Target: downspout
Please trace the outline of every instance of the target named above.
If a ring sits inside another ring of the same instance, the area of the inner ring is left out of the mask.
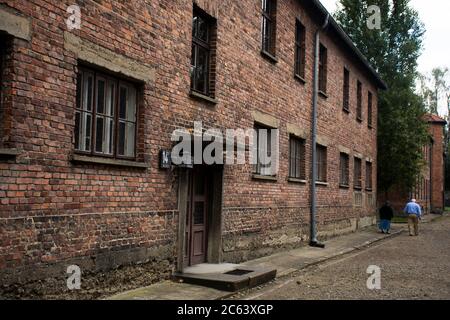
[[[314,80],[312,114],[312,166],[311,189],[311,210],[310,233],[310,246],[324,248],[325,245],[317,241],[316,226],[316,189],[317,171],[316,164],[317,156],[316,152],[317,128],[317,106],[319,86],[319,78],[318,80],[319,72],[320,37],[320,32],[326,29],[329,24],[330,15],[327,13],[324,23],[321,28],[316,31],[315,36],[315,43],[314,76]]]

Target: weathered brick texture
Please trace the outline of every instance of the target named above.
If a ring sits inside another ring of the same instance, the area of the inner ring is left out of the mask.
[[[311,146],[310,136],[314,33],[321,23],[300,1],[278,0],[277,21],[277,63],[273,63],[261,56],[260,1],[197,1],[198,5],[217,19],[217,35],[215,105],[189,97],[193,1],[188,0],[130,1],[75,1],[82,10],[82,29],[69,31],[65,21],[69,15],[65,10],[74,1],[26,0],[0,0],[0,8],[28,18],[31,25],[31,40],[11,38],[6,57],[4,100],[0,139],[2,146],[21,150],[16,158],[2,159],[0,163],[0,276],[13,281],[14,273],[24,280],[30,274],[13,272],[31,267],[70,263],[81,257],[107,257],[89,266],[90,270],[114,268],[119,265],[138,263],[154,258],[174,263],[177,243],[178,191],[177,170],[158,170],[158,151],[171,148],[170,134],[177,127],[193,128],[193,121],[203,121],[203,128],[253,128],[253,109],[278,118],[280,125],[280,169],[276,181],[252,180],[252,166],[225,166],[223,192],[223,259],[238,261],[268,253],[278,247],[299,245],[308,238]],[[154,70],[154,81],[141,82],[138,148],[138,160],[149,163],[146,169],[70,162],[74,147],[76,75],[80,62],[72,51],[65,49],[66,32]],[[373,190],[376,190],[376,122],[370,130],[367,125],[367,91],[373,92],[373,119],[377,118],[377,86],[365,69],[338,39],[324,32],[322,42],[328,49],[328,98],[318,97],[318,133],[328,144],[328,186],[318,186],[318,230],[323,237],[340,233],[339,229],[351,231],[374,216],[375,206],[367,204],[368,193],[364,188],[362,207],[354,207],[353,188],[339,189],[339,149],[345,146],[350,152],[350,160],[356,153],[363,156],[363,186],[365,186],[365,159],[370,158],[373,163]],[[307,131],[306,144],[307,184],[288,182],[288,122]],[[295,26],[296,17],[306,26],[306,82],[302,83],[293,77]],[[350,70],[350,114],[342,111],[343,66]],[[148,249],[168,246],[172,257],[149,251],[139,256],[113,254],[139,248]],[[363,122],[356,121],[356,83],[358,79],[363,83]],[[353,185],[353,160],[350,164],[350,185]]]

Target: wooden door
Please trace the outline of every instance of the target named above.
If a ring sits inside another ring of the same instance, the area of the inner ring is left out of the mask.
[[[206,262],[207,244],[207,222],[209,204],[208,206],[208,176],[206,170],[202,170],[202,166],[198,168],[194,168],[190,173],[189,178],[187,211],[186,224],[186,239],[185,264],[189,265],[193,265]]]

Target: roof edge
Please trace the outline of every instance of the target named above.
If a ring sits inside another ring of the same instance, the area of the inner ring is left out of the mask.
[[[322,4],[319,0],[311,0],[313,4],[321,13],[325,15],[329,15],[330,19],[330,24],[338,34],[343,41],[358,58],[363,65],[367,68],[370,74],[374,77],[375,81],[380,89],[387,90],[388,88],[387,84],[383,81],[378,73],[372,66],[367,59],[356,46],[351,39],[347,34],[328,11]]]

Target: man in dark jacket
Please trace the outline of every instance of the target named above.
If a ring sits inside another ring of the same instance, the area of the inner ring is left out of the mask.
[[[391,221],[394,215],[394,211],[390,205],[389,201],[386,201],[384,205],[380,208],[379,212],[380,216],[380,223],[379,227],[381,232],[389,234],[390,232],[390,227]]]

